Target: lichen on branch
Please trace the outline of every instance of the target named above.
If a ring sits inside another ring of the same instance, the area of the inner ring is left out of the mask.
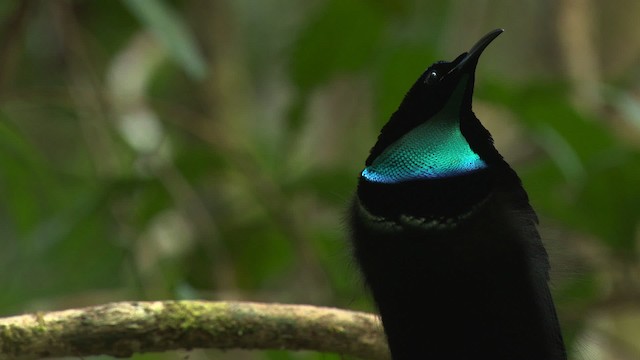
[[[206,348],[225,349],[247,349],[264,350],[271,349],[306,350],[336,353],[374,360],[385,360],[389,359],[383,332],[377,317],[366,313],[304,305],[269,304],[245,302],[160,301],[156,302],[120,302],[85,308],[0,318],[0,359],[31,359],[53,357],[103,355],[127,357],[134,353],[159,352],[182,349]]]

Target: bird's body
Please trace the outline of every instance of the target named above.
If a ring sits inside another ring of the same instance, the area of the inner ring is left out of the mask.
[[[536,228],[537,219],[519,178],[494,147],[490,136],[471,110],[475,66],[481,51],[502,31],[494,31],[481,40],[476,47],[450,63],[435,63],[419,78],[382,131],[366,162],[351,209],[350,221],[354,253],[380,312],[393,360],[435,359],[440,360],[486,359],[499,360],[560,360],[566,357],[555,310],[548,287],[548,260]]]

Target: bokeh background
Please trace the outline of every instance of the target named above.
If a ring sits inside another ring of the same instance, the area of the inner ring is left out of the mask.
[[[0,1],[0,316],[129,300],[190,299],[273,301],[373,310],[351,262],[344,229],[344,214],[366,155],[379,130],[415,79],[432,61],[453,59],[493,27],[507,29],[484,53],[478,68],[474,110],[492,132],[500,150],[521,175],[541,220],[541,229],[553,261],[553,289],[573,360],[640,360],[640,2],[581,0],[538,1],[296,0],[230,0],[14,1]],[[232,351],[223,353],[213,350],[140,355],[133,359],[340,359],[332,354]]]

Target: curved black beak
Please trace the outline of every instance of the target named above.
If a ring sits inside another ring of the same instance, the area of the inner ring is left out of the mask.
[[[451,69],[449,73],[458,72],[463,71],[468,65],[475,64],[477,60],[487,46],[498,36],[505,30],[502,29],[495,29],[487,34],[478,41],[471,49],[460,61],[455,67]]]

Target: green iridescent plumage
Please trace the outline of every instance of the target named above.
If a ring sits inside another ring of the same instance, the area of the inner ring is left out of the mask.
[[[444,178],[475,171],[487,167],[486,163],[472,150],[460,130],[459,110],[462,97],[464,93],[464,86],[459,84],[442,110],[433,118],[412,130],[391,145],[369,166],[362,171],[362,176],[370,181],[384,183],[392,183],[429,178]],[[461,84],[466,84],[466,79],[462,79]]]

